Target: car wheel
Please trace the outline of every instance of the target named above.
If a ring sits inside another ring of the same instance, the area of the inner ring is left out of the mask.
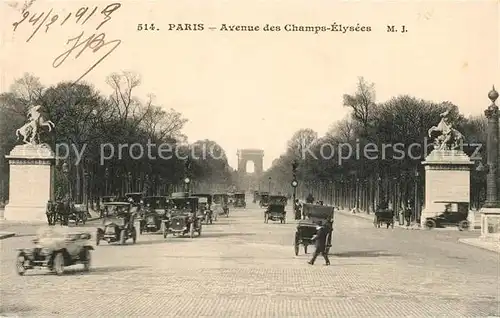
[[[425,225],[426,229],[432,229],[436,227],[436,222],[434,220],[430,219],[429,219],[425,221]]]
[[[53,262],[52,268],[56,275],[60,276],[64,274],[64,256],[62,252],[57,252],[54,257]]]
[[[121,245],[125,244],[126,240],[126,232],[125,230],[121,230],[120,233],[120,241],[119,241]]]
[[[459,222],[458,227],[459,230],[461,231],[468,230],[469,228],[469,222],[466,220],[462,220],[464,221]]]
[[[90,249],[86,248],[82,251],[83,255],[83,259],[82,262],[84,267],[84,271],[87,272],[91,271],[90,270],[91,264],[91,254]]]
[[[26,261],[26,255],[22,252],[21,252],[17,255],[16,264],[16,270],[18,275],[22,276],[25,274],[26,270],[24,264]]]

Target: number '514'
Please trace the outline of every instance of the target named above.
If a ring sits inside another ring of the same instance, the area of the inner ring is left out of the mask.
[[[137,27],[137,31],[143,31],[158,30],[154,24],[155,23],[147,23],[143,24],[138,24]]]

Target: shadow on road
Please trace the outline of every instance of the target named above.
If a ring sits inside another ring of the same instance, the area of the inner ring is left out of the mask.
[[[227,237],[250,236],[254,236],[257,234],[255,233],[228,233],[222,232],[224,233],[202,233],[202,235],[200,236],[207,238],[218,238]]]
[[[400,256],[397,254],[391,254],[381,250],[374,250],[372,251],[351,251],[329,254],[331,255],[339,257],[347,257],[345,258],[354,257],[383,257]]]

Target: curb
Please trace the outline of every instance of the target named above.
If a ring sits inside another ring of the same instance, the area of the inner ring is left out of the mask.
[[[500,254],[500,245],[499,243],[499,247],[485,245],[481,242],[479,238],[469,239],[471,238],[462,238],[457,241],[460,243],[474,247],[493,252]],[[485,243],[491,243],[489,242],[485,241],[487,242]],[[493,244],[495,243],[491,242],[493,246]]]
[[[1,240],[15,236],[15,233],[11,232],[0,232],[0,240]]]

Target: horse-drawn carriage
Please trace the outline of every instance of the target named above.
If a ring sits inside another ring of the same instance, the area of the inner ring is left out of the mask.
[[[287,203],[287,198],[284,196],[270,196],[268,205],[266,210],[264,213],[264,223],[268,223],[269,220],[276,221],[280,221],[280,223],[286,223],[286,214],[285,207]]]
[[[380,228],[382,224],[386,224],[386,227],[389,228],[389,227],[394,228],[394,224],[395,214],[394,210],[386,208],[380,208],[376,210],[374,218],[374,225],[376,228]]]
[[[304,215],[308,218],[305,220],[301,220],[297,226],[294,238],[294,247],[295,255],[299,254],[300,245],[304,245],[304,253],[307,253],[308,246],[314,244],[313,238],[317,232],[317,226],[328,226],[330,230],[327,239],[326,253],[329,252],[331,245],[331,240],[333,229],[334,207],[304,203],[303,206]]]
[[[61,226],[66,226],[73,222],[76,226],[80,223],[85,224],[87,220],[88,216],[88,206],[84,204],[75,204],[71,202],[65,201],[48,201],[46,210],[47,220],[49,225],[54,225],[59,222]]]

